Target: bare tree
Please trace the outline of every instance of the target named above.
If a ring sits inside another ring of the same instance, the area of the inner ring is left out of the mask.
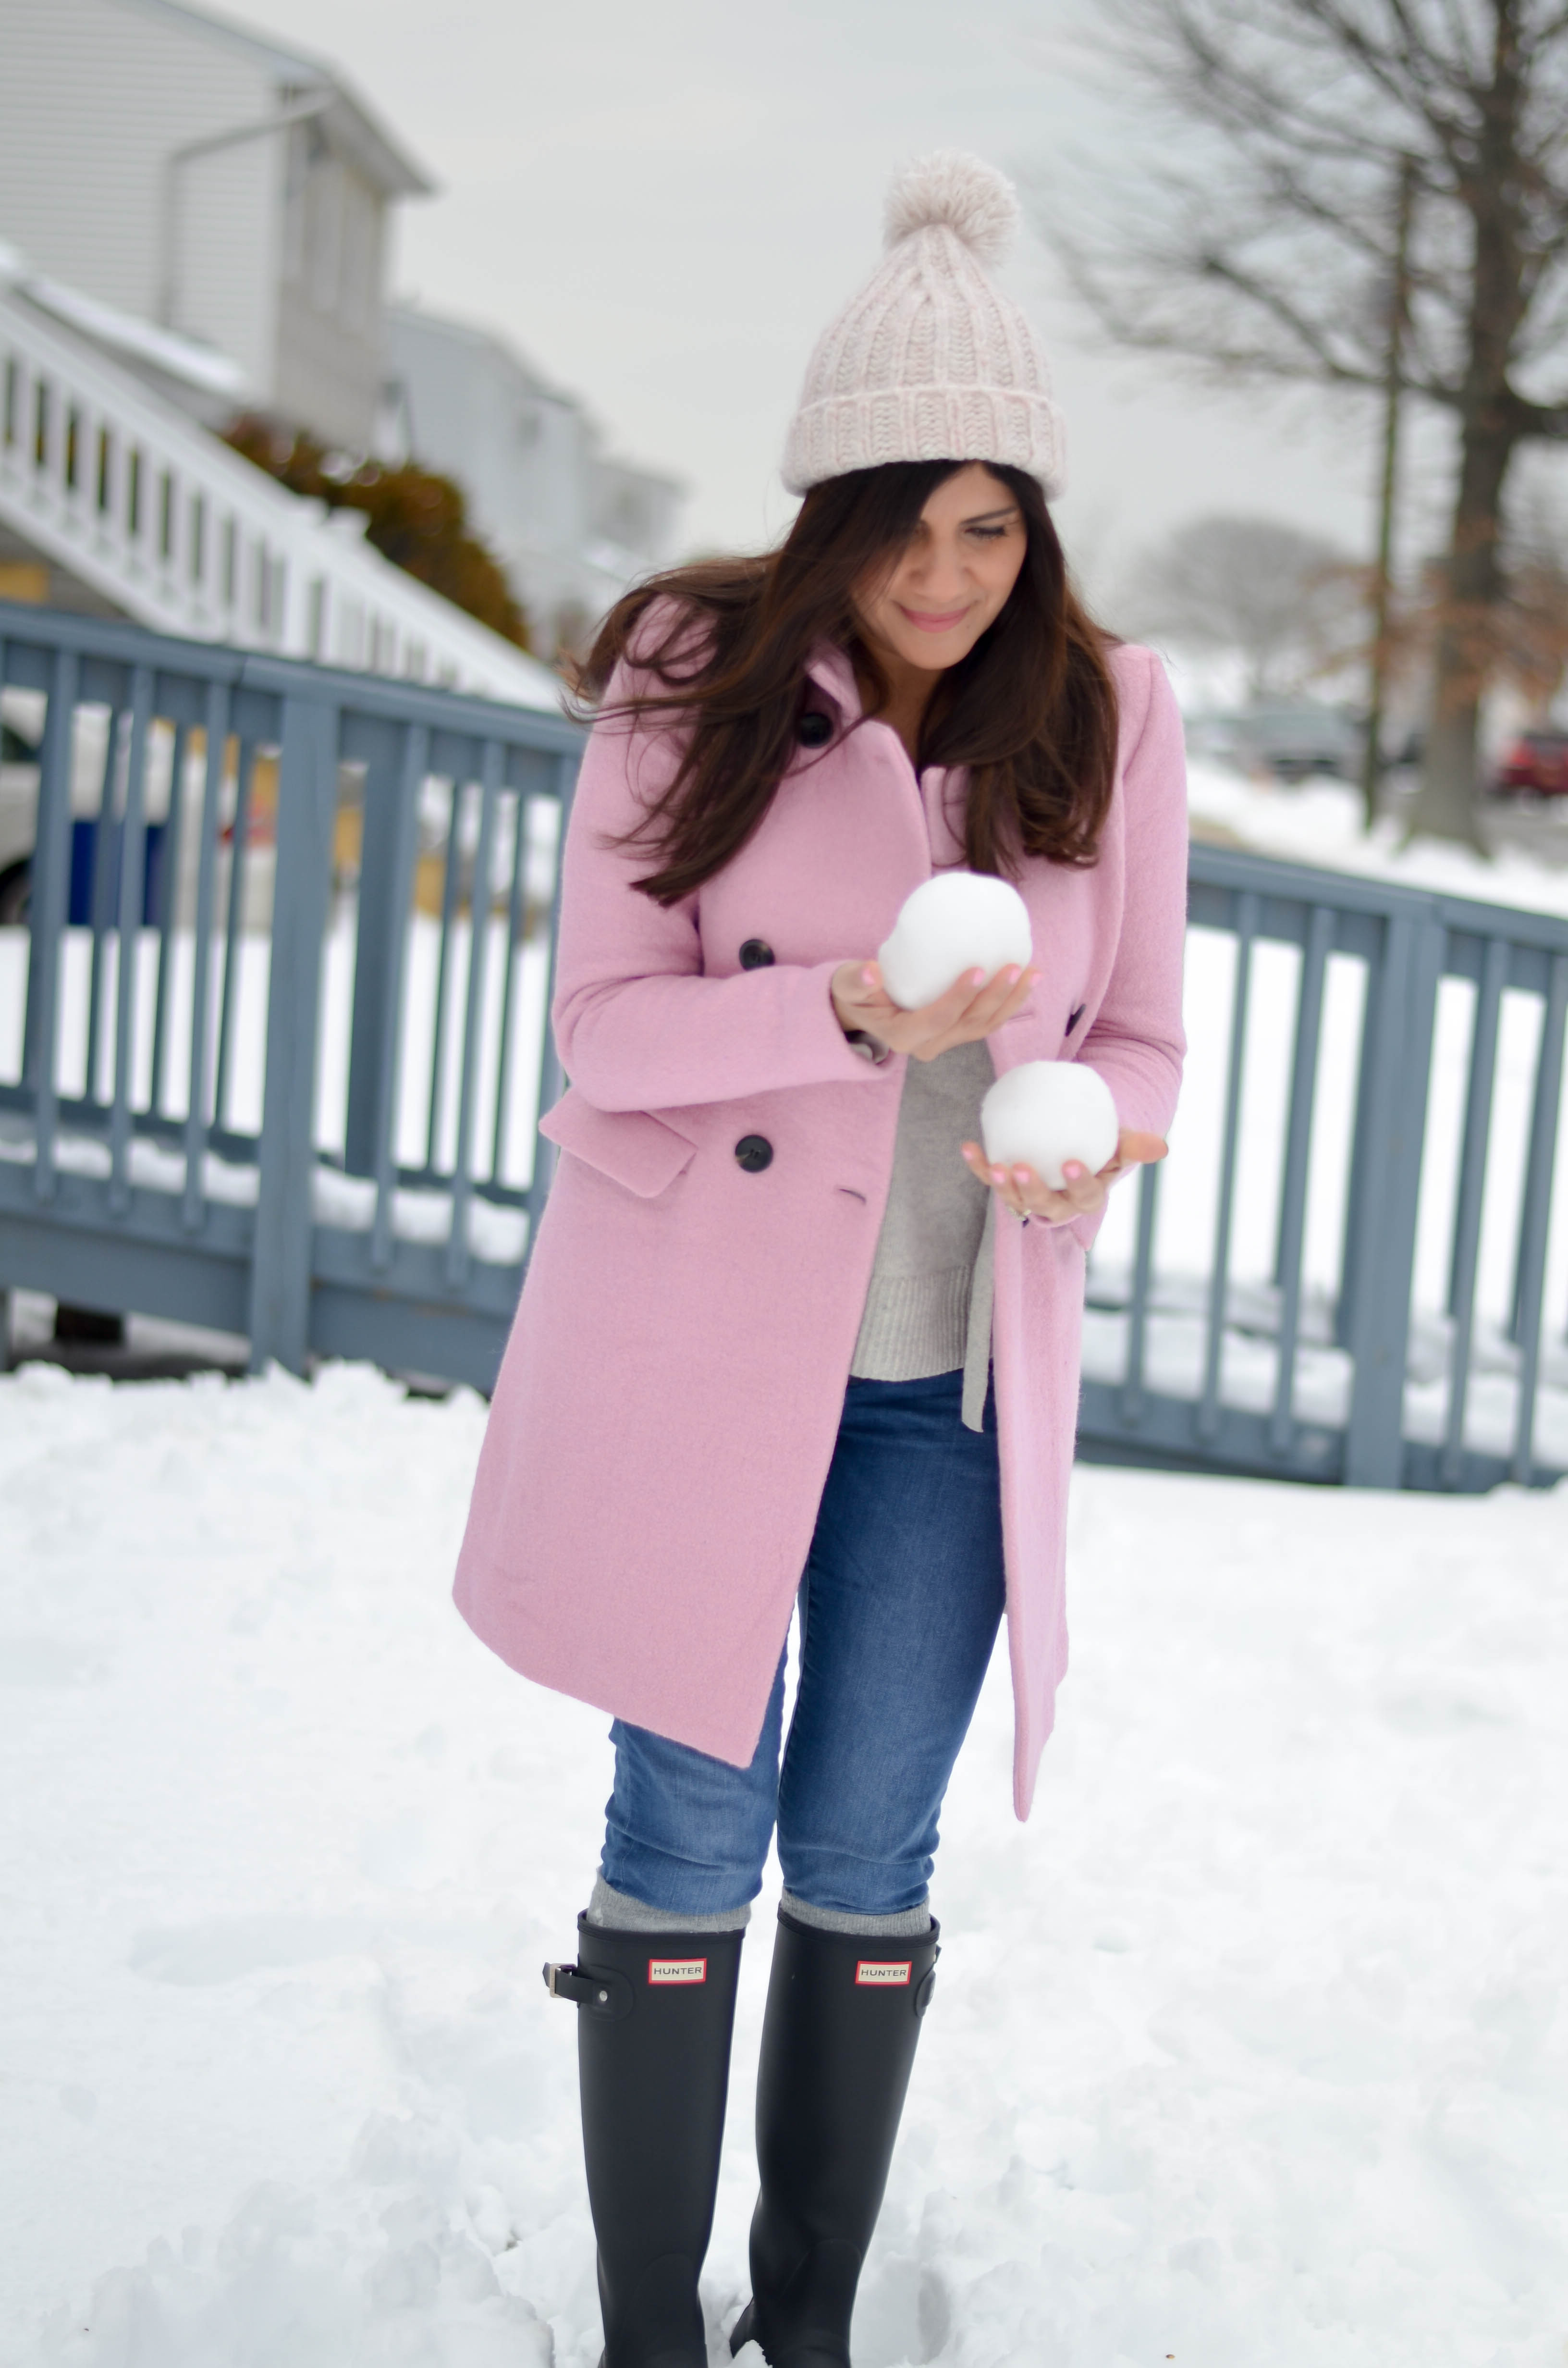
[[[1089,208],[1052,203],[1041,225],[1103,326],[1121,344],[1190,357],[1222,376],[1381,392],[1387,385],[1402,180],[1415,206],[1397,383],[1453,417],[1459,453],[1434,651],[1432,709],[1416,827],[1472,843],[1479,700],[1498,664],[1505,496],[1515,457],[1533,441],[1568,441],[1568,0],[1099,0],[1120,79],[1166,117],[1166,138]]]
[[[1257,517],[1216,515],[1195,519],[1176,529],[1136,565],[1131,584],[1127,615],[1133,630],[1165,636],[1191,652],[1235,653],[1245,666],[1247,696],[1255,700],[1299,689],[1346,646],[1346,615],[1360,613],[1359,587],[1336,545],[1281,522]]]

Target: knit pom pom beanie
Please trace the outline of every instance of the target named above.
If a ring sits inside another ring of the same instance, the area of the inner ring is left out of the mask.
[[[825,331],[812,356],[784,452],[783,477],[796,494],[834,476],[890,462],[946,459],[1002,462],[1036,475],[1050,499],[1064,490],[1064,436],[1044,356],[1022,311],[993,283],[984,268],[1005,255],[1021,218],[1016,193],[1003,176],[978,159],[955,152],[937,152],[909,165],[892,182],[885,207],[885,258],[867,284]]]

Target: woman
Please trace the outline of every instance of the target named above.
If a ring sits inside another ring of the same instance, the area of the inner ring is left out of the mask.
[[[566,845],[554,1028],[571,1086],[543,1122],[562,1156],[496,1390],[457,1584],[463,1615],[513,1667],[613,1713],[616,1767],[604,1853],[574,1965],[546,1968],[551,1991],[577,2002],[585,2158],[609,2368],[699,2368],[706,2357],[697,2282],[711,2224],[741,1937],[775,1827],[784,1882],[762,2050],[752,2296],[731,2343],[756,2340],[772,2368],[845,2368],[855,2287],[879,2207],[937,1950],[927,1895],[940,1805],[1005,1611],[1017,1706],[1016,1810],[1026,1816],[1065,1658],[1062,1555],[1085,1252],[1116,1174],[1161,1155],[1178,1082],[1186,843],[1180,721],[1156,660],[1098,633],[1073,597],[1046,501],[1061,485],[1061,428],[1032,331],[986,274],[1017,211],[1008,185],[974,160],[940,155],[909,170],[889,201],[889,255],[818,346],[790,438],[785,477],[805,500],[784,545],[765,559],[680,569],[619,604],[585,669],[597,708]],[[1032,916],[1034,966],[967,975],[924,1010],[899,1010],[870,958],[915,885],[957,864],[1014,876]],[[1116,1160],[1052,1191],[1027,1168],[993,1169],[973,1137],[993,1074],[1037,1058],[1088,1060],[1110,1086],[1122,1126]],[[785,1637],[799,1600],[799,1690],[780,1769]]]

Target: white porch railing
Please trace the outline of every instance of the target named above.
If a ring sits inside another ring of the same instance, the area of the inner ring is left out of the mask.
[[[451,689],[537,708],[555,709],[558,685],[548,670],[384,559],[363,538],[363,514],[333,510],[290,494],[97,348],[29,304],[23,284],[0,282],[0,522],[144,627]]]

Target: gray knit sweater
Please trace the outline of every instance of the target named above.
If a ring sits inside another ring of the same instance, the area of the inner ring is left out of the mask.
[[[965,1368],[964,1419],[978,1429],[989,1367],[991,1296],[989,1193],[967,1168],[960,1150],[965,1139],[978,1139],[980,1104],[994,1076],[989,1048],[983,1041],[953,1048],[930,1063],[908,1062],[901,1099],[892,1182],[850,1372],[855,1377],[888,1381],[914,1380]]]

